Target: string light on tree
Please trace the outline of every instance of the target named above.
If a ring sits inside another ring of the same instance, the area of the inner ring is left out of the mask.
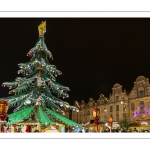
[[[53,60],[52,54],[47,47],[45,41],[44,35],[46,31],[46,22],[42,22],[38,28],[39,34],[39,38],[37,42],[33,48],[31,48],[27,55],[30,57],[30,61],[25,63],[18,64],[19,68],[18,74],[23,74],[24,77],[17,77],[14,81],[10,82],[6,82],[1,85],[4,87],[6,86],[12,89],[8,94],[14,94],[14,96],[6,97],[8,99],[9,107],[16,107],[15,112],[9,115],[9,120],[8,125],[16,124],[30,117],[31,113],[35,113],[39,120],[40,124],[45,125],[55,125],[54,120],[58,120],[67,125],[74,126],[80,125],[59,114],[66,114],[61,110],[60,106],[69,109],[79,111],[75,107],[71,106],[66,102],[59,98],[65,98],[69,97],[67,93],[69,90],[69,88],[60,84],[56,82],[56,78],[58,75],[62,75],[62,72],[57,69],[56,66],[49,63],[49,59]],[[57,95],[58,96],[54,96],[54,94]]]

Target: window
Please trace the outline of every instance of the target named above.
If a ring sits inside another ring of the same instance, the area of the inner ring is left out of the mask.
[[[142,90],[139,91],[139,96],[142,97],[144,97],[144,91]]]
[[[131,103],[131,110],[134,110],[135,108],[135,104],[133,103]]]
[[[110,112],[113,112],[113,108],[114,107],[110,106]]]
[[[123,119],[126,119],[127,117],[126,113],[123,113]]]
[[[75,113],[73,111],[73,117],[75,117]]]
[[[120,101],[119,100],[119,97],[117,95],[116,97],[116,102]]]
[[[105,99],[104,102],[104,104],[107,104],[107,99]]]
[[[119,111],[119,105],[116,105],[116,111]]]
[[[133,96],[133,98],[136,98],[136,93],[134,91]]]
[[[144,101],[140,101],[140,106],[144,106]]]
[[[150,90],[148,90],[148,96],[150,96]]]
[[[123,112],[127,111],[126,110],[126,105],[123,105]]]
[[[98,101],[97,105],[99,106],[100,105],[100,101]]]
[[[106,114],[104,114],[103,118],[104,116],[104,121],[108,121],[106,120],[108,119]]]
[[[116,121],[119,121],[119,114],[116,114]]]
[[[90,111],[89,109],[87,115],[90,115]]]
[[[134,112],[132,112],[132,116],[134,116]]]
[[[107,108],[105,107],[103,108],[104,112],[107,112]]]
[[[80,118],[76,119],[79,121],[76,122],[80,123]]]
[[[91,103],[90,106],[91,109],[93,107],[93,103]]]

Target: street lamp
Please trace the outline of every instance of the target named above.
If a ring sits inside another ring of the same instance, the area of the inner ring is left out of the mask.
[[[110,132],[112,132],[112,128],[113,118],[112,116],[109,116],[108,121],[110,125]]]
[[[121,104],[122,106],[123,104],[123,119],[127,120],[127,129],[128,127],[129,115],[128,116],[129,110],[127,110],[127,106],[129,103],[129,102],[124,100],[120,102]],[[124,115],[125,115],[125,116],[124,117]]]
[[[94,123],[95,123],[97,132],[98,132],[98,127],[99,121],[98,123],[99,120],[100,112],[98,108],[95,108],[93,111]]]

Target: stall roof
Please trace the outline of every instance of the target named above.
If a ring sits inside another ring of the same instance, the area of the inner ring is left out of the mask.
[[[24,124],[27,125],[36,125],[40,123],[38,122],[33,120],[30,120],[26,121],[18,123],[18,125]]]

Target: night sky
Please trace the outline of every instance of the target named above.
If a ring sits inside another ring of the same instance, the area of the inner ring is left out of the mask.
[[[113,84],[120,83],[126,91],[131,91],[133,84],[137,77],[142,75],[150,79],[150,19],[138,18],[23,18],[0,18],[0,66],[1,72],[0,79],[0,83],[14,81],[16,77],[23,76],[16,73],[19,69],[18,64],[26,62],[30,60],[26,55],[31,48],[35,45],[38,39],[38,25],[43,21],[47,21],[47,31],[45,35],[45,40],[46,44],[53,56],[54,60],[51,60],[50,63],[56,65],[58,70],[62,71],[62,75],[57,77],[56,81],[61,84],[70,88],[69,94],[69,98],[63,99],[71,104],[76,100],[88,102],[88,101],[91,96],[94,100],[98,99],[100,94],[104,94],[107,98],[112,91]],[[9,89],[6,87],[0,87],[0,97],[4,97],[8,96]]]

